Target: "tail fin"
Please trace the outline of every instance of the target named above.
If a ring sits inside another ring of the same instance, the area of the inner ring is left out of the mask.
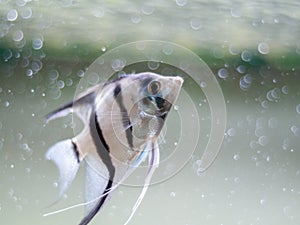
[[[69,139],[57,143],[50,148],[46,154],[46,159],[51,160],[55,163],[59,170],[60,175],[59,184],[60,189],[59,192],[59,198],[63,197],[62,196],[68,188],[74,179],[80,166],[81,158],[76,145],[71,139]]]

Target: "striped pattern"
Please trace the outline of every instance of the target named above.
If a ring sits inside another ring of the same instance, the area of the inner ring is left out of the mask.
[[[71,112],[75,112],[85,124],[85,127],[81,133],[69,141],[64,141],[57,147],[64,148],[70,146],[70,149],[65,149],[64,154],[72,156],[65,165],[62,158],[54,153],[61,153],[60,149],[52,149],[51,152],[55,162],[66,166],[58,167],[64,169],[65,167],[72,176],[63,177],[63,184],[65,184],[61,191],[64,192],[74,178],[80,163],[83,159],[90,160],[91,166],[87,160],[87,181],[90,181],[91,185],[86,186],[86,200],[92,202],[88,204],[86,216],[82,220],[79,225],[87,225],[99,211],[106,201],[112,190],[126,177],[134,170],[127,164],[131,162],[131,166],[137,167],[145,158],[150,152],[149,169],[145,182],[147,186],[158,163],[159,159],[159,152],[156,141],[165,119],[173,103],[175,102],[183,81],[181,78],[165,77],[152,73],[143,73],[137,75],[127,76],[102,84],[97,85],[81,95],[74,101],[47,115],[47,121],[66,115]],[[159,125],[154,129],[157,129],[153,137],[149,132],[150,126],[149,122],[155,118]],[[151,86],[147,86],[153,81],[159,83],[157,92],[148,93],[147,91],[151,90]],[[148,187],[144,187],[141,195],[136,206],[138,206]],[[122,128],[117,135],[114,125],[118,129]],[[135,206],[130,218],[131,218],[137,207]],[[67,166],[68,165],[74,165],[74,169]],[[64,170],[59,173],[65,174]],[[129,115],[128,109],[131,110]],[[92,178],[97,177],[97,180]]]

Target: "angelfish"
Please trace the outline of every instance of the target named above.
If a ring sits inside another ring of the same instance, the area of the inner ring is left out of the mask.
[[[85,225],[89,223],[102,207],[116,188],[148,157],[149,164],[143,188],[126,224],[128,223],[143,198],[150,183],[151,178],[159,163],[159,150],[157,139],[166,119],[167,115],[178,96],[184,80],[177,76],[164,76],[148,72],[136,74],[121,76],[115,80],[96,85],[80,95],[73,101],[46,116],[47,122],[54,119],[65,116],[70,113],[75,113],[83,122],[84,128],[77,136],[57,143],[50,147],[46,154],[46,158],[53,161],[59,169],[59,198],[63,195],[74,179],[81,163],[85,160],[86,170],[85,192],[86,214],[78,225]]]

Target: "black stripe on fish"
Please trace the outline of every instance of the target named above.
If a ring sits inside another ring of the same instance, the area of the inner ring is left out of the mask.
[[[120,109],[122,116],[123,127],[125,128],[129,128],[128,127],[130,128],[125,130],[125,131],[127,142],[130,148],[133,148],[133,139],[131,122],[129,118],[128,112],[127,111],[124,105],[122,96],[121,91],[121,86],[118,84],[117,84],[114,90],[114,97],[116,100]]]
[[[89,213],[86,217],[85,216],[79,225],[84,225],[88,224],[97,213],[100,209],[104,203],[108,195],[109,194],[105,195],[111,188],[112,186],[115,174],[115,168],[112,162],[112,160],[110,154],[109,155],[110,150],[108,145],[104,137],[96,114],[94,110],[94,108],[90,118],[90,131],[92,138],[97,150],[97,152],[102,161],[105,165],[109,173],[109,179],[107,184],[102,195],[104,195],[93,209]]]
[[[73,149],[74,152],[78,163],[80,163],[80,155],[78,149],[78,148],[75,142],[71,141]]]
[[[79,225],[87,225],[97,213],[98,212],[105,201],[105,200],[108,195],[108,194],[104,196],[103,196],[100,201],[94,209],[90,212],[88,216],[87,216],[81,221]],[[107,193],[109,191],[112,186],[113,182],[110,180],[109,180],[106,187],[104,193],[103,191],[103,195]]]

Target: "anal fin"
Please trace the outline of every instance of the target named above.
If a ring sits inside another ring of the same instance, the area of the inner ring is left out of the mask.
[[[86,215],[79,224],[82,225],[87,225],[90,221],[97,213],[108,199],[110,194],[111,194],[113,182],[109,178],[109,173],[106,167],[101,160],[90,155],[85,158],[86,164],[86,178],[85,191],[86,211]]]
[[[75,143],[70,139],[69,139],[57,143],[51,147],[50,148],[46,154],[46,159],[51,160],[55,163],[59,170],[60,175],[59,182],[59,198],[63,197],[62,196],[68,188],[74,179],[76,175],[80,165],[80,156]]]

